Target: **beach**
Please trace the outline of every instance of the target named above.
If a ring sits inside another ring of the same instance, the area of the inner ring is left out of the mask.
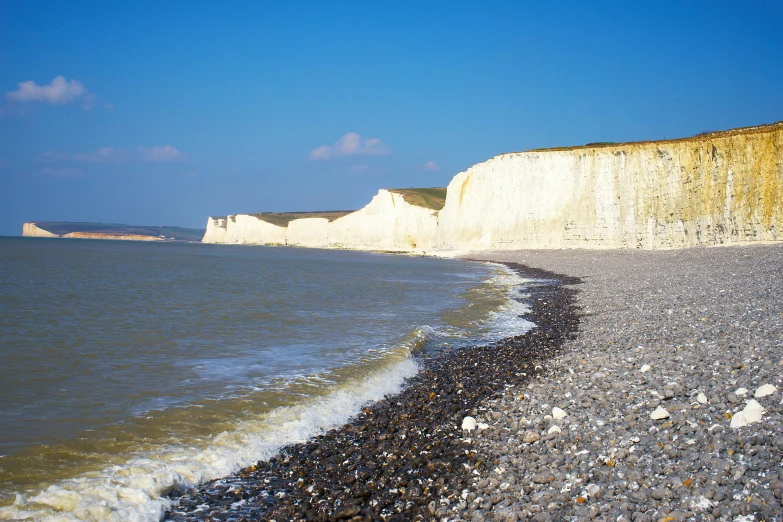
[[[277,458],[187,492],[171,492],[172,507],[167,516],[175,520],[341,520],[584,520],[782,520],[783,438],[781,396],[783,306],[780,299],[783,264],[783,245],[657,251],[537,251],[485,252],[472,258],[508,263],[523,275],[548,281],[530,289],[528,318],[538,326],[526,334],[488,346],[474,347],[421,358],[423,369],[400,394],[370,405],[349,424],[305,443],[285,448]],[[472,432],[461,428],[465,416],[475,417],[478,425]],[[732,418],[743,419],[757,422],[732,428]],[[752,400],[761,407],[760,421],[753,416]]]

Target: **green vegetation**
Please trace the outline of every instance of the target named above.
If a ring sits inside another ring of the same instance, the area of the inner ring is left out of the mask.
[[[36,222],[37,226],[42,229],[61,236],[73,232],[84,232],[108,234],[133,234],[157,237],[162,235],[170,239],[185,241],[201,241],[205,233],[205,229],[198,229],[164,226],[141,226],[121,224],[114,224],[83,222]]]
[[[616,142],[591,142],[593,143],[588,143],[585,145],[586,147],[603,146],[608,146],[615,145],[618,143]]]
[[[254,214],[251,215],[269,223],[281,227],[287,227],[288,223],[296,219],[315,218],[324,218],[331,222],[355,211],[318,211],[316,212],[273,212]]]
[[[447,189],[442,187],[434,187],[432,188],[417,188],[395,189],[388,189],[390,192],[402,195],[405,201],[410,204],[438,211],[444,207],[445,203]]]

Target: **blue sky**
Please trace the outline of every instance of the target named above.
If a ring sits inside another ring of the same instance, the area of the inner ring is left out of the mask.
[[[207,216],[246,212],[351,209],[362,207],[379,188],[445,186],[454,174],[502,152],[602,141],[625,141],[683,137],[704,131],[783,121],[783,4],[777,1],[750,0],[743,2],[340,2],[1,2],[0,12],[0,235],[18,235],[25,220],[116,222],[204,227]]]

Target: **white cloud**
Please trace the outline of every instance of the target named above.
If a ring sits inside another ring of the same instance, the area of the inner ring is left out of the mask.
[[[93,96],[84,87],[83,83],[73,79],[69,81],[62,76],[57,76],[48,84],[42,85],[38,85],[32,80],[18,83],[18,89],[7,93],[6,97],[10,100],[18,102],[38,102],[47,103],[53,105],[65,105],[77,100],[81,100],[89,105]]]
[[[73,160],[80,162],[101,163],[116,162],[120,162],[128,160],[129,156],[126,151],[112,147],[102,147],[90,153],[82,153],[73,155]]]
[[[424,165],[424,169],[428,171],[439,171],[442,169],[441,168],[436,162],[431,160],[431,161],[426,162]]]
[[[344,135],[333,145],[323,145],[314,149],[309,153],[308,158],[315,160],[325,160],[343,156],[366,155],[385,155],[390,153],[390,148],[379,139],[375,138],[364,138],[357,133],[349,132]]]
[[[140,147],[138,149],[142,154],[146,161],[155,162],[179,161],[187,159],[185,155],[174,147],[170,145],[159,146],[150,148]]]

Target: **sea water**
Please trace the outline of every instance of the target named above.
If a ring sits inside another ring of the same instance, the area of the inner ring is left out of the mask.
[[[91,520],[159,520],[167,506],[165,492],[217,478],[274,455],[284,445],[302,441],[344,423],[368,403],[397,392],[418,369],[415,352],[458,348],[523,333],[532,325],[520,317],[527,309],[516,299],[524,282],[503,265],[343,251],[213,245],[20,238],[0,238],[0,519]]]

